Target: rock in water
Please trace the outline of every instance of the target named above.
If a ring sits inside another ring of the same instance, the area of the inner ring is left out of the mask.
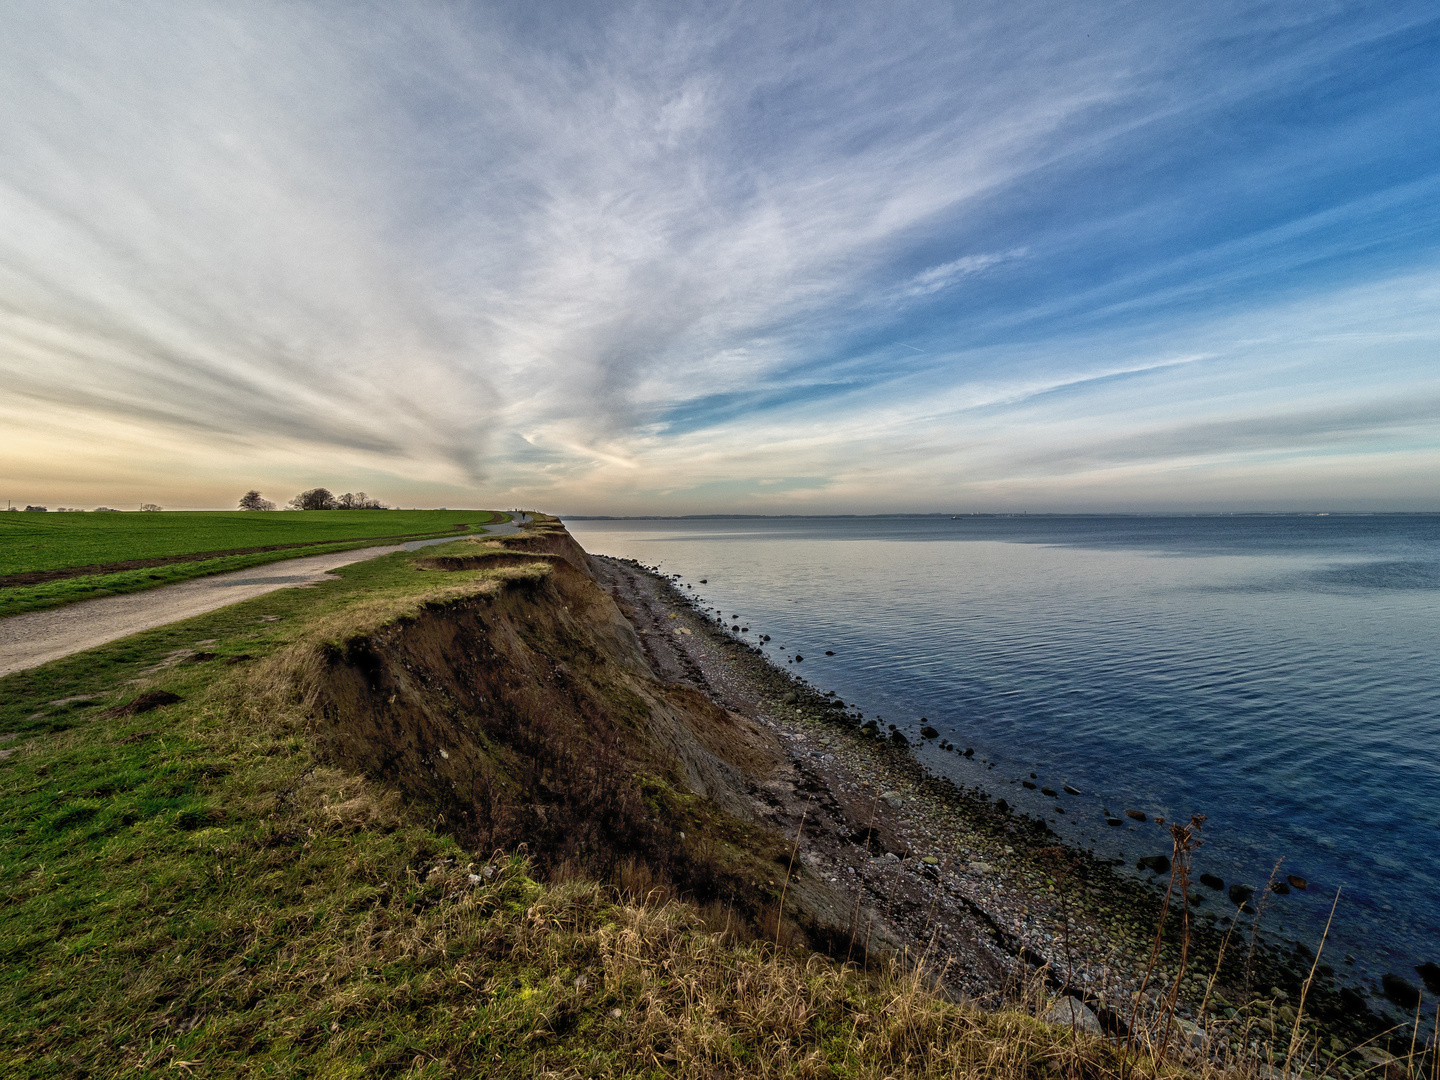
[[[1228,895],[1232,903],[1238,906],[1244,905],[1253,896],[1255,889],[1250,886],[1236,883],[1231,885],[1228,891]]]
[[[928,740],[937,738],[939,734],[938,730],[930,726],[926,726],[921,729],[921,736]]]
[[[1046,1022],[1060,1026],[1071,1027],[1089,1034],[1100,1035],[1104,1032],[1094,1012],[1083,1002],[1068,996],[1058,998],[1043,1018]]]
[[[1199,879],[1202,884],[1209,888],[1217,891],[1224,888],[1224,883],[1223,879],[1208,873],[1202,873]]]
[[[1392,973],[1387,972],[1382,976],[1381,983],[1382,991],[1387,999],[1408,1010],[1416,1008],[1420,1000],[1420,991],[1401,977]]]
[[[1433,962],[1427,962],[1415,968],[1425,985],[1432,993],[1440,995],[1440,966]]]
[[[1052,798],[1058,797],[1058,793],[1049,787],[1042,787],[1041,790],[1042,794]]]
[[[1283,881],[1275,881],[1270,883],[1270,887],[1273,892],[1278,895],[1288,895],[1291,891],[1289,884]]]
[[[1308,882],[1304,878],[1290,874],[1286,879],[1289,886],[1297,890],[1304,891],[1308,890]]]
[[[1162,855],[1142,857],[1136,865],[1141,869],[1148,869],[1157,874],[1168,874],[1171,869],[1171,863],[1169,857]]]
[[[1108,826],[1115,827],[1120,827],[1123,823],[1121,819],[1113,817],[1107,817],[1106,820]]]
[[[1131,809],[1124,810],[1125,816],[1133,820],[1144,822],[1148,820],[1147,815],[1139,811]]]
[[[1080,790],[1068,784],[1063,785],[1063,790],[1067,793],[1073,795],[1078,795],[1082,794]]]

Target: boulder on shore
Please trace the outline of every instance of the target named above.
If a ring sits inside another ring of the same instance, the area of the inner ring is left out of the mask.
[[[1088,1034],[1099,1035],[1104,1033],[1097,1016],[1084,1002],[1067,995],[1056,1000],[1045,1014],[1043,1018],[1045,1022],[1060,1026],[1071,1027]]]

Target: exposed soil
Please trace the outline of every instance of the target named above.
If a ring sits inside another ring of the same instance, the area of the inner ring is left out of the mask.
[[[161,707],[180,702],[182,697],[167,691],[159,690],[142,693],[129,702],[105,711],[99,715],[105,718],[118,718],[148,712]]]

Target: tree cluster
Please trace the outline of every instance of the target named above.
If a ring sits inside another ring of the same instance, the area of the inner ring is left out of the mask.
[[[288,508],[298,510],[315,510],[388,509],[385,505],[362,492],[354,493],[347,492],[337,497],[326,488],[318,487],[299,493],[289,501]],[[263,498],[259,490],[250,490],[239,501],[239,508],[243,510],[263,511],[276,509],[275,503]]]

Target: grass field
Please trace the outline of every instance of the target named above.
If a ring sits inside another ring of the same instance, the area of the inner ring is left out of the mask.
[[[288,558],[370,545],[377,541],[455,535],[481,530],[487,525],[508,520],[507,513],[478,510],[399,510],[393,511],[89,513],[0,513],[0,617],[58,606],[83,599],[133,592],[194,578]]]

